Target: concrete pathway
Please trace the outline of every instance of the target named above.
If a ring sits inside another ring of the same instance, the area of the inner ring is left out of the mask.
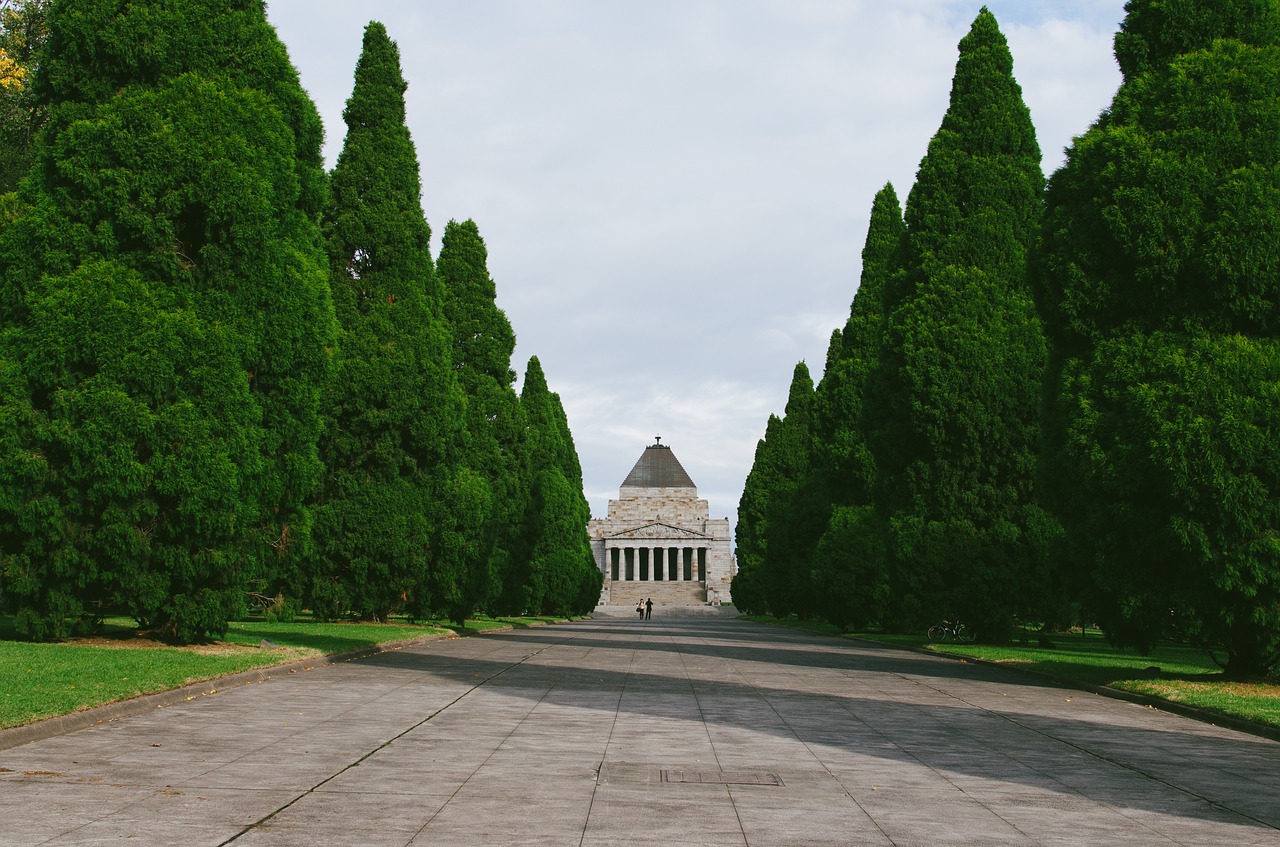
[[[720,614],[678,615],[661,607],[643,624],[630,611],[586,622],[428,644],[239,687],[109,724],[0,751],[0,845],[363,845],[707,845],[967,845],[1280,845],[1280,744],[1093,695],[1054,688],[995,669],[742,622]]]

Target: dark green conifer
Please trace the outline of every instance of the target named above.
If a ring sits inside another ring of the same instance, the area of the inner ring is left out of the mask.
[[[350,610],[365,618],[380,620],[406,606],[418,616],[452,609],[461,601],[459,564],[469,553],[469,521],[486,521],[490,496],[482,480],[459,475],[458,453],[464,406],[454,376],[440,288],[429,255],[430,230],[422,214],[418,158],[405,122],[404,81],[397,47],[379,22],[367,26],[353,90],[345,110],[346,138],[331,179],[332,199],[325,226],[335,304],[341,329],[337,375],[326,397],[327,424],[322,442],[327,471],[316,509],[316,556],[311,576],[310,601],[318,613],[331,617]]]
[[[817,607],[817,588],[813,582],[812,554],[832,506],[817,481],[822,477],[815,465],[821,455],[815,435],[815,390],[807,365],[802,361],[795,366],[783,418],[770,415],[764,438],[758,444],[739,505],[735,534],[738,569],[730,589],[735,605],[752,613],[807,615]],[[833,334],[832,350],[840,347],[840,333]]]
[[[19,631],[34,638],[63,636],[115,605],[182,641],[222,633],[251,579],[287,566],[309,543],[310,517],[304,502],[318,482],[318,391],[328,379],[335,327],[316,223],[324,197],[320,121],[260,3],[184,2],[81,3],[55,2],[49,13],[49,41],[36,78],[36,93],[49,112],[37,163],[20,194],[20,216],[0,230],[0,541],[7,594],[17,603]]]
[[[1054,347],[1047,392],[1045,483],[1068,531],[1070,561],[1078,567],[1094,612],[1116,642],[1146,647],[1175,624],[1181,635],[1225,651],[1228,671],[1259,674],[1280,661],[1280,543],[1280,409],[1276,388],[1280,381],[1280,189],[1280,8],[1268,0],[1199,3],[1186,0],[1131,0],[1115,49],[1125,78],[1110,107],[1074,145],[1050,184],[1043,255],[1036,268],[1037,293]]]
[[[821,451],[820,472],[828,501],[812,557],[818,612],[839,626],[880,622],[888,595],[884,529],[871,506],[876,476],[875,463],[863,429],[863,408],[869,380],[878,363],[887,316],[884,292],[889,278],[899,270],[905,230],[901,207],[892,185],[887,184],[875,197],[862,257],[862,274],[844,331],[833,337],[833,348],[816,395],[815,427]]]
[[[801,361],[795,366],[784,417],[771,434],[768,453],[770,486],[764,507],[765,525],[765,544],[759,572],[760,586],[772,614],[782,615],[797,613],[806,616],[813,609],[815,592],[810,577],[812,547],[819,533],[811,524],[817,520],[824,524],[829,508],[807,483],[810,479],[817,448],[813,430],[815,390],[807,365]]]
[[[584,613],[596,604],[603,576],[595,564],[587,534],[590,510],[583,492],[581,467],[559,396],[549,390],[539,359],[530,358],[521,392],[521,406],[527,419],[530,478],[530,502],[525,524],[525,554],[516,561],[514,571],[504,588],[505,602],[511,609],[522,602],[524,610],[551,614]]]
[[[863,412],[878,470],[876,502],[890,529],[897,623],[915,625],[958,613],[987,638],[1003,639],[1034,563],[1026,538],[1027,509],[1034,509],[1033,474],[1037,444],[1037,398],[1045,347],[1025,277],[1027,255],[1035,243],[1042,203],[1041,157],[1028,112],[1012,74],[1012,58],[994,17],[984,8],[961,43],[949,109],[923,160],[907,204],[905,272],[894,279],[886,296],[893,308],[869,406]]]
[[[460,223],[451,221],[446,228],[436,269],[445,294],[445,314],[453,333],[453,364],[467,400],[467,427],[470,437],[466,464],[477,472],[492,492],[493,506],[488,524],[474,527],[482,542],[479,558],[469,563],[466,591],[469,601],[484,608],[495,604],[501,592],[502,581],[515,557],[522,554],[521,528],[528,505],[528,458],[525,416],[513,386],[516,375],[510,364],[516,337],[506,316],[496,305],[496,287],[487,270],[487,251],[476,224],[470,220]]]
[[[781,419],[772,413],[767,422],[765,436],[757,443],[752,466],[745,481],[737,512],[737,521],[735,529],[735,557],[739,567],[731,582],[731,595],[734,607],[748,614],[767,614],[770,609],[764,581],[764,562],[767,551],[768,527],[767,509],[777,475],[772,456],[772,445],[780,440]]]
[[[869,450],[862,428],[862,409],[868,380],[878,362],[886,317],[884,290],[890,276],[897,271],[905,232],[901,207],[892,185],[887,183],[875,196],[863,251],[860,282],[851,306],[848,321],[839,336],[839,345],[828,356],[829,362],[817,390],[815,417],[817,437],[825,447],[824,463],[829,477],[828,489],[833,503],[846,505],[870,503],[875,476],[874,459]]]

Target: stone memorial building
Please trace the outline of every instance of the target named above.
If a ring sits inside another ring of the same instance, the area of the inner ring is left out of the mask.
[[[592,519],[587,527],[595,557],[604,577],[600,605],[633,605],[650,597],[656,605],[718,605],[729,600],[732,561],[729,520],[710,520],[708,501],[697,499],[697,488],[668,445],[661,445],[660,438],[643,453],[620,488],[619,499],[609,501],[607,518]]]

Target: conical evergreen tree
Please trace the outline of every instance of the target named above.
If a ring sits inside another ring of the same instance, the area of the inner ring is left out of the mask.
[[[597,603],[603,576],[595,564],[587,534],[590,510],[583,492],[581,468],[559,396],[549,390],[540,362],[533,356],[527,367],[520,401],[527,420],[531,479],[529,508],[525,524],[526,530],[525,548],[527,557],[517,562],[516,573],[504,592],[508,603],[524,602],[524,610],[554,614],[585,613]]]
[[[309,544],[310,516],[303,502],[318,484],[319,389],[328,379],[335,326],[316,225],[325,195],[319,119],[259,2],[137,2],[127,4],[57,2],[49,12],[49,43],[38,70],[35,92],[50,112],[36,166],[22,187],[20,216],[0,231],[0,549],[8,594],[19,606],[18,628],[29,637],[61,637],[115,605],[182,641],[223,632],[250,581],[286,565]]]
[[[777,471],[774,465],[772,445],[780,440],[781,419],[772,413],[767,422],[765,436],[757,444],[751,469],[745,481],[737,512],[737,521],[734,534],[738,569],[732,580],[731,594],[734,607],[748,614],[764,614],[769,612],[768,598],[764,583],[764,560],[767,552],[768,524],[767,507],[777,480]]]
[[[817,450],[813,429],[815,390],[807,365],[801,361],[795,366],[784,416],[770,443],[769,457],[772,470],[768,501],[765,505],[766,527],[766,542],[760,577],[767,604],[773,614],[784,615],[794,613],[806,615],[812,610],[815,594],[810,577],[812,547],[805,540],[818,538],[808,521],[815,514],[825,524],[826,508],[804,484],[810,477]]]
[[[800,547],[818,535],[810,524],[816,518],[825,521],[829,506],[815,492],[815,487],[803,488],[815,478],[813,464],[818,453],[814,437],[814,388],[808,365],[800,361],[792,374],[785,417],[770,416],[762,441],[755,447],[755,461],[743,487],[737,515],[737,558],[740,567],[731,587],[734,603],[743,609],[774,614],[808,613],[814,604],[814,589],[810,575],[809,550]]]
[[[516,375],[510,365],[516,337],[506,316],[496,305],[496,287],[487,270],[487,251],[476,224],[470,220],[460,223],[451,220],[445,230],[437,270],[445,294],[445,315],[453,331],[453,364],[467,399],[467,427],[470,437],[466,463],[484,479],[493,495],[491,519],[485,527],[475,527],[485,540],[481,557],[470,563],[466,588],[468,599],[478,606],[492,606],[501,594],[502,581],[515,557],[522,554],[521,526],[528,507],[528,457],[525,415],[513,386]]]
[[[404,82],[397,48],[380,22],[367,26],[353,90],[344,114],[348,132],[331,180],[333,200],[325,224],[334,298],[341,329],[339,368],[327,399],[327,424],[322,444],[327,468],[316,510],[317,551],[308,599],[319,614],[333,616],[350,610],[365,618],[381,620],[407,603],[420,615],[457,599],[456,557],[466,556],[466,530],[445,511],[469,502],[462,523],[487,511],[488,494],[478,482],[453,479],[464,405],[453,375],[449,332],[443,318],[442,298],[429,253],[430,230],[422,215],[417,155],[405,123]]]
[[[895,306],[888,323],[871,405],[863,411],[878,469],[877,502],[891,529],[898,622],[915,625],[957,612],[987,638],[1003,639],[1034,565],[1025,527],[1034,504],[1033,479],[1038,436],[1037,393],[1046,349],[1025,278],[1027,255],[1035,243],[1042,204],[1041,158],[1030,117],[1012,73],[1012,58],[994,17],[984,8],[961,43],[950,107],[923,160],[906,208],[906,271],[890,285],[886,298]]]
[[[1225,651],[1230,672],[1258,674],[1280,661],[1280,447],[1280,408],[1275,391],[1280,379],[1280,188],[1280,7],[1266,0],[1201,3],[1184,0],[1132,0],[1115,48],[1125,78],[1108,111],[1069,149],[1067,161],[1050,182],[1043,255],[1036,268],[1037,292],[1055,350],[1047,384],[1045,484],[1068,531],[1070,559],[1080,567],[1091,607],[1115,641],[1146,647],[1174,623],[1182,634]]]
[[[814,578],[819,564],[815,559],[817,543],[825,530],[834,506],[834,490],[847,482],[835,470],[837,446],[833,438],[836,423],[824,415],[835,391],[842,365],[844,343],[842,331],[832,331],[828,347],[822,381],[814,388],[807,409],[808,437],[799,444],[802,454],[792,459],[799,475],[786,502],[778,504],[778,510],[771,524],[785,539],[779,538],[774,549],[786,549],[785,558],[789,563],[791,608],[806,619],[819,604],[824,593]],[[790,431],[799,421],[793,421],[787,426]]]
[[[496,304],[496,287],[487,270],[487,249],[475,222],[468,220],[461,223],[451,220],[446,227],[437,268],[445,294],[446,315],[453,329],[453,360],[470,395],[473,387],[487,381],[508,390],[514,383],[516,376],[509,363],[515,346],[515,335],[505,314]]]
[[[844,331],[833,338],[833,351],[816,394],[816,438],[823,447],[822,471],[829,504],[827,517],[813,546],[817,610],[831,622],[841,626],[879,622],[888,596],[883,525],[871,507],[876,477],[875,463],[861,425],[867,384],[878,363],[886,315],[884,289],[890,277],[898,271],[905,231],[901,207],[892,185],[887,184],[875,197],[862,258],[862,274]]]
[[[826,447],[825,463],[830,478],[829,489],[832,503],[847,505],[870,503],[875,476],[874,463],[862,430],[862,409],[868,380],[878,361],[886,318],[884,289],[890,276],[898,270],[905,232],[901,206],[892,185],[887,183],[875,196],[863,252],[860,282],[851,306],[849,319],[839,337],[839,348],[828,356],[829,362],[817,391],[815,426],[819,439]]]

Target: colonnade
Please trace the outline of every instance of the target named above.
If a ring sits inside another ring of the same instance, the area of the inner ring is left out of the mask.
[[[696,581],[706,582],[707,547],[647,547],[617,546],[607,548],[611,581],[694,581],[696,571]]]

